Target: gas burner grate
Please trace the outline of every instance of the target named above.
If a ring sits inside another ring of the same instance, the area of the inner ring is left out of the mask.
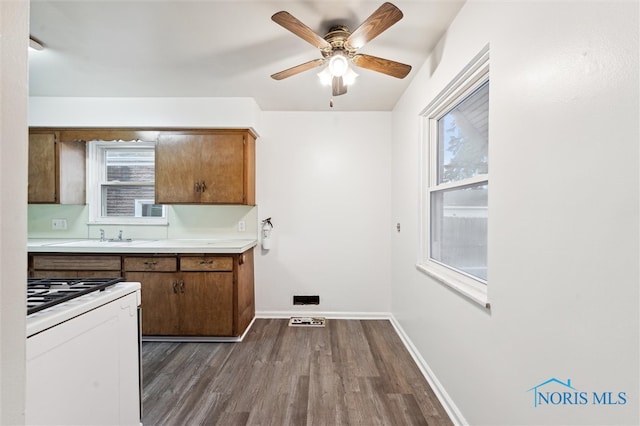
[[[29,315],[95,291],[101,291],[114,284],[124,280],[121,278],[73,278],[69,279],[61,278],[29,278],[27,284],[27,315]]]

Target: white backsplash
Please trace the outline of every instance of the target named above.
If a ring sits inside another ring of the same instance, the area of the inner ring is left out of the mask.
[[[122,229],[124,238],[143,239],[216,238],[231,238],[252,239],[257,238],[258,221],[257,216],[257,206],[246,206],[172,205],[167,207],[168,225],[120,225],[88,224],[88,207],[84,205],[69,205],[29,204],[28,209],[28,238],[100,238],[99,230],[104,229],[106,238],[115,238]],[[67,230],[52,230],[51,219],[64,219],[67,223]],[[245,221],[245,231],[238,232],[238,221]]]

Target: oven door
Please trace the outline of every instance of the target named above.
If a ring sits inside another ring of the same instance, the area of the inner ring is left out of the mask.
[[[26,424],[84,424],[140,425],[140,389],[139,352],[138,301],[135,291],[27,338],[26,389]]]

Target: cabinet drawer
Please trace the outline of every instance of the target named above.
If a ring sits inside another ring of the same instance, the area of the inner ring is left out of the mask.
[[[36,270],[31,275],[32,278],[118,278],[122,276],[119,270],[96,271],[88,270],[79,271],[55,270]]]
[[[142,272],[147,271],[155,271],[172,272],[177,271],[177,258],[173,257],[126,257],[124,260],[124,271],[138,271]]]
[[[193,257],[180,257],[180,269],[183,271],[233,271],[233,257],[207,256],[195,256]]]
[[[33,256],[33,270],[65,270],[86,271],[121,270],[121,256],[82,255],[78,256],[54,255]]]

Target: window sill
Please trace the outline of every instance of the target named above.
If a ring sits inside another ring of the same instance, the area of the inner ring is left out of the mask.
[[[490,308],[486,286],[479,284],[475,285],[459,279],[448,271],[432,266],[419,263],[415,265],[417,269],[460,294],[469,300],[489,310]]]

